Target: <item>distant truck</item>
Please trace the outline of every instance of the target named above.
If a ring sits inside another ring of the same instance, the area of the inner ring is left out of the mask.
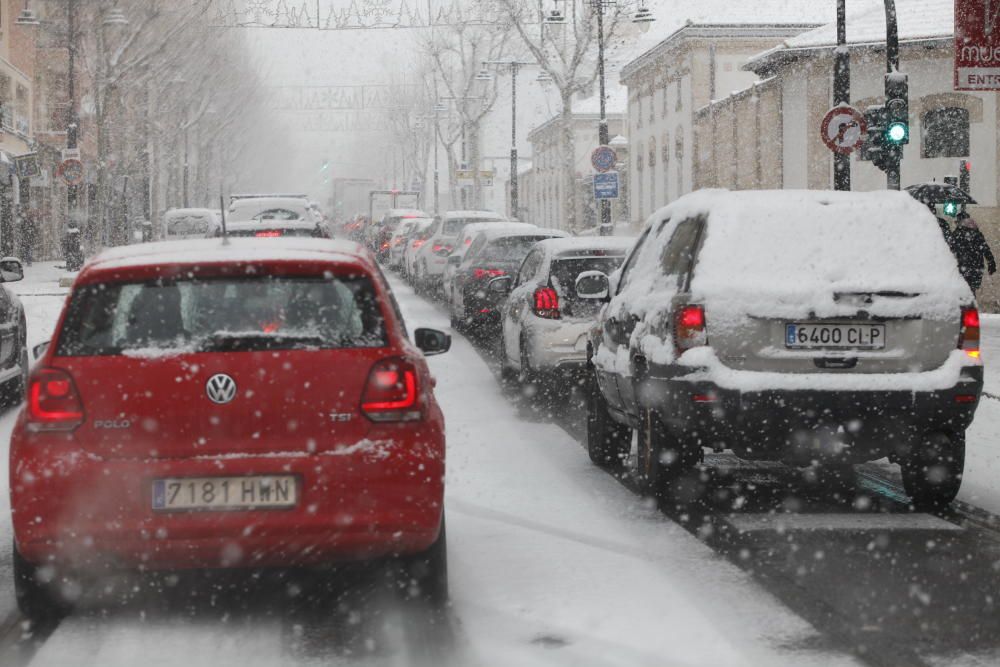
[[[369,210],[369,193],[376,187],[376,183],[370,179],[346,178],[334,178],[333,183],[333,200],[330,209],[335,220],[341,222],[362,214]]]
[[[420,193],[415,191],[387,190],[371,190],[369,194],[369,219],[374,222],[381,221],[387,211],[394,209],[420,209]]]

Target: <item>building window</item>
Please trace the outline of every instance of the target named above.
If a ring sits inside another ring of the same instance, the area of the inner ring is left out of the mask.
[[[662,96],[663,94],[662,103],[662,117],[667,118],[669,111],[669,107],[668,102],[669,96],[668,92],[671,85],[665,77],[663,81]]]
[[[684,145],[683,128],[679,125],[675,131],[675,156],[678,160],[682,160],[684,155]]]
[[[636,127],[640,128],[643,126],[642,115],[642,98],[641,94],[637,94],[636,99],[636,116],[637,118]]]
[[[683,108],[683,79],[679,79],[677,82],[677,95],[675,105],[675,111],[680,112]]]
[[[643,147],[640,143],[635,153],[636,155],[636,166],[637,170],[641,172],[643,169],[643,158],[644,152]]]
[[[669,139],[669,134],[665,131],[662,138],[661,151],[661,160],[663,163],[665,165],[669,163],[669,148],[670,144]]]
[[[649,121],[651,124],[655,122],[655,89],[651,87],[649,91]]]
[[[957,107],[946,107],[927,111],[921,119],[921,153],[923,158],[948,157],[968,157],[970,140],[970,121],[968,109]]]
[[[16,131],[24,135],[28,135],[30,131],[29,100],[28,88],[20,84],[16,84],[16,89],[14,109],[15,122],[14,124]]]

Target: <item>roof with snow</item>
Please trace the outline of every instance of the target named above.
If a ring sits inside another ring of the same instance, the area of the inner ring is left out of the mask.
[[[896,4],[899,42],[941,41],[954,39],[954,0],[899,0]],[[759,72],[811,53],[832,49],[836,46],[836,22],[832,22],[788,39],[781,44],[750,59],[745,69]],[[846,35],[848,47],[861,47],[884,46],[886,38],[886,23],[884,7],[876,7],[847,15]]]
[[[185,265],[252,262],[325,261],[356,261],[365,259],[369,253],[357,243],[339,240],[328,240],[299,237],[286,237],[265,240],[233,238],[225,242],[221,239],[214,239],[169,241],[121,246],[104,251],[87,263],[81,274],[130,267],[165,267],[173,265]]]
[[[817,27],[818,23],[785,23],[779,22],[757,23],[697,23],[690,20],[680,27],[621,67],[620,78],[624,80],[667,52],[692,39],[723,39],[730,42],[735,39],[751,39],[791,37]]]

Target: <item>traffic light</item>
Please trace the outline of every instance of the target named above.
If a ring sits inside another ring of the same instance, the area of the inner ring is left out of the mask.
[[[954,201],[945,201],[942,209],[944,214],[952,217],[956,216],[959,211],[959,206],[958,202]]]
[[[871,161],[873,165],[882,170],[886,170],[888,154],[886,143],[886,110],[884,106],[874,105],[867,108],[864,113],[867,129],[867,139],[861,148],[860,155],[861,159]]]
[[[896,72],[885,75],[886,119],[885,134],[887,145],[892,146],[901,146],[909,143],[908,92],[908,80],[907,75]]]

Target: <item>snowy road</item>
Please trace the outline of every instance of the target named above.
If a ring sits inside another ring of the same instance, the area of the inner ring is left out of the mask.
[[[554,423],[512,403],[499,388],[481,351],[457,335],[451,353],[430,360],[448,427],[447,509],[453,606],[446,620],[436,622],[386,601],[364,576],[339,582],[341,596],[327,606],[298,606],[287,582],[225,580],[229,587],[205,593],[211,581],[183,580],[171,587],[167,602],[145,598],[119,609],[93,607],[64,620],[38,648],[12,645],[22,628],[0,626],[0,665],[162,665],[393,665],[422,664],[483,665],[857,665],[858,639],[883,622],[892,627],[891,615],[858,618],[851,633],[831,631],[828,621],[861,587],[871,593],[873,610],[897,601],[904,609],[925,594],[928,617],[944,603],[932,599],[935,583],[921,580],[935,569],[948,572],[948,555],[959,561],[972,548],[994,563],[998,544],[944,540],[950,527],[896,531],[882,555],[865,548],[867,537],[827,531],[802,538],[800,555],[785,553],[790,539],[775,540],[773,531],[750,541],[680,524],[688,517],[668,517],[606,473],[594,468],[573,435],[580,427],[572,410],[562,411]],[[990,503],[1000,495],[987,476],[1000,423],[1000,402],[985,401],[970,438],[978,453],[966,497]],[[32,343],[46,339],[62,302],[52,271],[29,268],[29,280],[17,286],[28,311]],[[968,650],[942,652],[928,645],[923,664],[989,664],[998,647],[970,630]],[[447,319],[440,309],[393,281],[410,330],[422,325],[446,328]],[[14,619],[9,550],[0,550],[0,619]],[[910,589],[882,588],[880,577],[900,555],[913,569],[899,577]],[[0,495],[0,543],[11,542],[6,489]],[[781,580],[782,568],[806,566],[812,578]],[[987,324],[988,347],[1000,358],[1000,327]],[[829,608],[797,594],[795,586],[819,590]],[[6,443],[14,416],[12,411],[0,418],[0,442]],[[994,580],[975,582],[983,590],[995,590]],[[932,554],[932,540],[952,545]],[[0,470],[6,486],[6,452]],[[918,626],[919,614],[905,617]]]

